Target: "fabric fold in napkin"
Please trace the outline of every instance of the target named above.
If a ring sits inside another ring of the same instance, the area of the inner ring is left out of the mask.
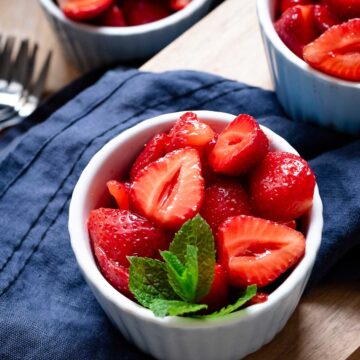
[[[322,244],[311,280],[314,285],[327,276],[337,276],[344,279],[360,277],[359,259],[360,247],[360,140],[311,125],[291,121],[284,114],[273,93],[205,73],[182,71],[157,74],[118,69],[110,71],[55,112],[44,122],[31,128],[13,142],[6,143],[7,135],[3,136],[0,157],[0,342],[0,359],[143,359],[148,358],[131,345],[113,328],[82,278],[71,249],[67,227],[69,201],[76,182],[91,157],[110,139],[145,119],[169,112],[206,109],[234,113],[248,113],[289,141],[310,164],[316,174],[324,206],[325,225]],[[41,108],[32,118],[35,123],[37,114],[43,114]],[[61,103],[60,97],[54,103]]]

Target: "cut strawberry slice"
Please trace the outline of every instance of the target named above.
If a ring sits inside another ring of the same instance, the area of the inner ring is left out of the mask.
[[[249,115],[241,114],[223,130],[209,156],[209,162],[215,172],[236,176],[244,173],[263,159],[268,151],[269,145],[268,139],[254,118]]]
[[[347,20],[353,18],[359,18],[360,16],[360,0],[322,0],[322,2],[326,4],[329,8],[333,14],[335,14],[345,20]]]
[[[207,314],[218,310],[225,306],[229,303],[229,285],[228,285],[226,273],[223,268],[221,264],[216,264],[215,266],[214,279],[211,288],[209,292],[200,302],[200,303],[208,305]]]
[[[170,0],[170,6],[173,10],[177,11],[181,10],[187,6],[191,1],[192,0]]]
[[[96,210],[91,211],[88,221],[88,228],[90,236],[95,252],[101,249],[106,255],[108,259],[113,261],[118,265],[128,267],[129,263],[127,257],[132,256],[150,257],[153,258],[158,257],[159,250],[164,250],[168,248],[169,242],[168,236],[161,230],[148,220],[138,215],[126,210],[113,209],[107,208],[101,208]]]
[[[65,15],[70,18],[76,21],[89,20],[95,18],[105,11],[106,9],[110,7],[114,0],[67,0],[62,2],[61,7]]]
[[[104,13],[99,16],[96,23],[102,26],[117,27],[122,27],[126,26],[126,24],[123,11],[120,7],[116,5],[112,5],[111,7],[107,9]]]
[[[302,234],[286,226],[275,223],[264,219],[247,216],[239,216],[228,219],[219,227],[218,236],[218,246],[220,258],[220,263],[227,269],[230,285],[244,287],[255,283],[258,287],[264,287],[273,281],[280,275],[293,266],[304,255],[305,249],[305,239]]]
[[[132,203],[140,213],[162,226],[170,230],[178,230],[185,221],[191,218],[198,213],[202,204],[204,196],[204,182],[201,172],[201,167],[200,160],[197,150],[190,148],[184,148],[172,152],[154,162],[139,172],[132,185],[131,192]]]
[[[133,26],[147,24],[159,20],[168,16],[172,13],[169,8],[165,3],[157,0],[123,0],[123,7],[127,23]]]
[[[157,160],[165,155],[166,153],[167,134],[161,133],[156,135],[147,143],[142,151],[135,161],[131,169],[130,174],[130,178],[133,180],[136,176],[138,172],[151,163]]]
[[[285,12],[287,9],[297,5],[307,5],[312,3],[314,1],[312,0],[282,0],[281,3],[281,13]]]
[[[333,13],[329,11],[328,7],[323,5],[315,5],[314,8],[314,14],[317,27],[320,34],[327,30],[331,27],[340,23],[341,22]]]
[[[303,55],[306,62],[313,67],[327,74],[347,80],[354,81],[360,81],[360,18],[349,21],[340,25],[333,26],[325,32],[317,39],[313,42],[305,47]]]
[[[299,5],[290,8],[284,12],[279,20],[275,24],[275,28],[279,36],[286,45],[292,51],[302,59],[303,47],[315,39],[319,35],[315,21],[314,10],[314,5],[305,5],[301,6]]]
[[[129,190],[127,186],[126,185],[115,180],[110,180],[106,184],[110,193],[115,199],[119,209],[128,210],[129,208]]]
[[[173,151],[173,150],[186,147],[193,147],[200,151],[212,141],[215,135],[214,131],[206,124],[198,120],[197,115],[191,112],[186,112],[188,113],[183,114],[180,118],[175,124],[170,131],[168,137],[167,152]]]

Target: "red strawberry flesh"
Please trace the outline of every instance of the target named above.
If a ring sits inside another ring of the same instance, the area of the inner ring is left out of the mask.
[[[209,156],[209,162],[215,172],[227,175],[237,176],[243,174],[263,159],[268,151],[269,144],[266,136],[259,126],[255,119],[249,115],[241,114],[224,129],[220,134],[214,147]]]
[[[129,190],[127,186],[126,185],[115,180],[111,180],[107,182],[107,186],[110,193],[115,199],[117,204],[120,209],[127,210],[129,209]]]
[[[62,3],[61,8],[66,16],[76,21],[89,20],[95,18],[102,13],[111,6],[113,0],[67,0]]]
[[[325,73],[345,80],[356,81],[360,81],[360,18],[354,19],[342,24],[331,27],[318,38],[304,48],[304,60],[313,67]]]
[[[184,148],[172,152],[154,162],[141,171],[136,177],[132,185],[131,192],[132,202],[137,210],[142,214],[159,225],[169,230],[178,230],[185,221],[196,215],[199,211],[203,201],[204,195],[204,182],[201,172],[201,165],[199,155],[195,149],[189,148]]]
[[[234,286],[245,287],[255,283],[258,287],[263,287],[269,284],[279,276],[294,265],[304,255],[305,249],[305,239],[302,234],[286,226],[275,223],[264,219],[247,216],[238,216],[226,220],[219,228],[217,239],[220,257],[220,262],[227,270],[230,284]]]

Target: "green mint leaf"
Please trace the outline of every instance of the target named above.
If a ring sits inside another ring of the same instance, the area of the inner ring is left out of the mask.
[[[210,319],[217,318],[222,316],[227,315],[237,310],[256,295],[257,290],[257,286],[255,285],[251,285],[246,288],[245,291],[239,299],[233,304],[227,306],[216,312],[207,315],[199,316],[197,317],[201,318]]]
[[[155,316],[162,318],[166,316],[176,316],[183,315],[189,313],[193,313],[207,308],[207,305],[201,304],[190,304],[182,301],[157,299],[152,302],[149,308],[154,312]]]
[[[190,303],[194,303],[198,281],[198,259],[197,254],[198,250],[196,246],[191,245],[187,245],[185,259],[185,265],[180,261],[178,257],[169,251],[160,252],[165,261],[167,266],[168,279],[171,286],[177,295],[183,300]]]
[[[176,234],[173,241],[170,245],[169,251],[173,254],[176,255],[182,264],[186,264],[187,245],[192,245],[197,247],[198,251],[197,257],[198,259],[198,278],[196,292],[194,302],[201,300],[209,291],[213,282],[215,265],[215,241],[210,227],[200,215],[196,215],[193,219],[187,221]]]
[[[170,285],[168,280],[166,264],[158,260],[148,258],[134,257],[129,257],[130,264],[129,275],[129,289],[141,305],[149,308],[154,300],[161,299],[174,300],[178,299],[178,297]]]

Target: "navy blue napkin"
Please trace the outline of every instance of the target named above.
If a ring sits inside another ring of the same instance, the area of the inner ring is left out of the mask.
[[[73,95],[78,91],[68,89],[39,110],[26,124],[10,131],[2,137],[3,145],[0,158],[0,359],[146,359],[145,355],[128,343],[111,325],[82,278],[71,250],[67,228],[68,209],[72,191],[81,172],[94,154],[108,141],[121,132],[145,119],[164,113],[192,109],[205,109],[235,113],[249,113],[285,138],[308,160],[316,174],[325,210],[325,225],[322,245],[311,280],[314,285],[326,276],[336,276],[341,279],[360,278],[360,270],[358,265],[360,237],[360,141],[332,131],[291,121],[284,114],[273,93],[205,73],[183,71],[158,74],[119,69],[110,71],[54,113],[45,121],[35,126],[31,126],[51,113],[69,94]],[[10,142],[20,132],[24,133]]]

